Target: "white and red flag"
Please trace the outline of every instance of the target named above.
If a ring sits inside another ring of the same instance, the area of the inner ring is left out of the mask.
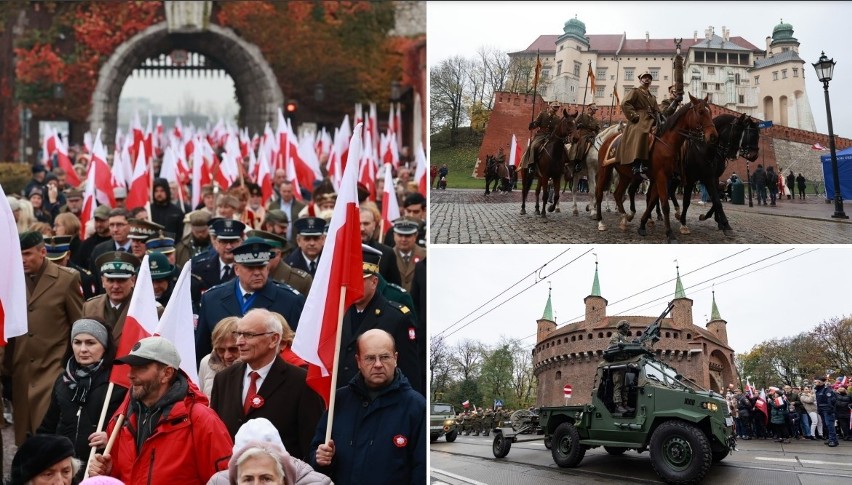
[[[325,401],[327,406],[333,406],[333,391],[339,384],[336,379],[342,323],[344,312],[363,295],[363,283],[359,209],[357,191],[357,163],[348,164],[343,174],[341,185],[333,212],[323,253],[328,256],[321,259],[301,317],[298,332],[293,343],[293,351],[309,364],[307,382]],[[349,145],[349,152],[355,161],[360,158],[362,125],[357,125]]]
[[[522,155],[519,144],[518,145],[516,137],[513,133],[509,153],[509,157],[508,166],[515,166],[520,164],[521,157]]]
[[[94,174],[96,199],[102,204],[106,204],[112,208],[116,207],[111,171],[109,166],[106,162],[106,152],[101,140],[101,131],[99,130],[95,139],[92,154],[90,165],[95,165],[97,169]],[[90,176],[91,174],[91,166],[90,168]]]
[[[427,159],[422,145],[419,144],[415,150],[416,169],[414,176],[414,180],[418,185],[418,191],[425,197],[427,194],[428,181],[427,183]],[[402,188],[405,190],[408,188]]]
[[[127,208],[146,207],[149,202],[151,188],[149,185],[150,178],[148,174],[144,151],[144,147],[140,145],[137,151],[137,160],[133,172],[130,186],[127,195],[125,203]],[[165,160],[163,165],[166,166]]]
[[[181,359],[180,367],[195,384],[199,383],[196,365],[196,359],[194,329],[194,314],[192,306],[190,286],[191,282],[191,261],[187,261],[183,267],[172,294],[155,330],[155,334],[163,337],[170,341],[176,348]]]
[[[48,169],[52,168],[50,164],[50,160],[56,148],[55,143],[54,133],[50,125],[46,125],[45,128],[44,137],[42,141],[42,165]]]
[[[148,255],[144,255],[137,277],[136,284],[129,305],[123,329],[116,353],[116,357],[123,357],[129,354],[132,348],[139,340],[154,335],[158,325],[157,305],[152,283]],[[128,376],[129,367],[125,365],[114,365],[110,374],[110,382],[127,388],[131,388]]]
[[[392,168],[390,164],[384,164],[384,182],[382,204],[382,218],[380,231],[383,235],[391,227],[393,222],[401,216],[397,197],[393,181],[392,172]]]
[[[73,165],[68,154],[67,144],[59,137],[58,133],[54,132],[53,137],[55,141],[56,153],[57,151],[58,166],[64,170],[66,174],[66,185],[76,188],[80,185],[81,181],[77,173],[74,169]]]
[[[0,272],[3,276],[0,280],[0,326],[3,330],[0,334],[0,346],[5,346],[9,339],[25,334],[28,328],[26,282],[23,267],[20,243],[16,222],[3,187],[0,184],[0,254],[4,255],[0,260]]]

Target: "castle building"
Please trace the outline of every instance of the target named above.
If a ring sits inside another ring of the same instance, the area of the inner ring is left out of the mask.
[[[799,56],[799,43],[793,35],[793,26],[782,21],[773,28],[772,36],[766,38],[766,49],[762,50],[742,37],[734,36],[723,26],[719,36],[712,25],[706,29],[702,38],[694,31],[692,38],[684,38],[680,44],[681,54],[684,58],[684,91],[701,98],[708,94],[712,103],[725,108],[784,126],[814,132],[815,126],[805,87],[805,62]],[[538,92],[545,100],[576,104],[596,102],[600,106],[615,105],[638,85],[638,76],[647,71],[654,77],[650,89],[660,102],[666,95],[668,86],[674,84],[673,67],[677,49],[673,39],[652,39],[647,31],[643,39],[630,39],[624,34],[586,34],[585,24],[576,17],[565,22],[562,35],[541,35],[526,49],[510,54],[510,72],[521,72],[532,76],[537,55],[541,59],[542,67]],[[522,84],[510,79],[510,88],[532,85],[526,78]],[[594,75],[594,83],[588,75],[590,70]]]
[[[608,346],[618,321],[624,319],[631,323],[630,336],[637,337],[655,320],[656,316],[619,316],[610,318],[607,314],[607,299],[601,296],[598,272],[596,267],[591,293],[585,297],[585,317],[582,321],[572,322],[558,329],[553,317],[552,303],[550,293],[542,317],[537,320],[537,342],[533,352],[533,369],[538,381],[537,392],[537,406],[561,405],[565,403],[563,388],[569,383],[573,389],[571,404],[590,404],[597,366],[603,361],[603,352]],[[721,316],[716,304],[714,292],[710,320],[703,328],[693,323],[692,300],[687,298],[678,272],[673,302],[674,306],[669,316],[661,322],[660,339],[654,347],[657,358],[676,369],[679,373],[703,387],[720,392],[730,383],[735,382],[734,351],[728,344],[727,323]]]

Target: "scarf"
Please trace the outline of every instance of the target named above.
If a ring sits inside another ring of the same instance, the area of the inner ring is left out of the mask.
[[[86,403],[89,391],[92,383],[92,379],[100,370],[103,364],[103,358],[93,365],[81,366],[73,357],[68,360],[63,378],[63,381],[74,394],[71,400],[75,403],[82,405]]]

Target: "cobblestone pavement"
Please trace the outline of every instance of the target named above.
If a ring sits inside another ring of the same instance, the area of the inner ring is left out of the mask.
[[[666,243],[663,222],[647,226],[648,234],[645,238],[638,234],[639,219],[645,207],[644,196],[637,196],[637,215],[623,232],[618,226],[619,219],[610,195],[609,202],[612,212],[603,211],[603,220],[608,229],[601,232],[585,210],[589,197],[586,193],[577,196],[580,215],[574,216],[571,210],[571,196],[568,192],[560,195],[561,213],[548,213],[545,219],[535,215],[535,199],[533,190],[527,197],[527,215],[520,215],[521,190],[484,196],[484,190],[463,189],[431,190],[430,197],[430,242],[440,244],[509,244],[570,243],[579,244],[602,243]],[[767,244],[852,244],[852,221],[831,218],[835,207],[817,196],[804,200],[780,200],[776,207],[758,206],[739,205],[723,202],[726,214],[734,231],[731,236],[725,236],[712,221],[698,221],[698,214],[706,211],[707,207],[692,202],[688,213],[689,235],[679,234],[680,224],[676,221],[672,209],[672,228],[680,243]],[[844,207],[846,215],[852,215],[852,202],[847,202]]]

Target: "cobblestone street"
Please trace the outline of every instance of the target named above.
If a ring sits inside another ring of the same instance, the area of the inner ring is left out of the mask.
[[[560,194],[561,213],[548,213],[545,220],[535,214],[535,193],[531,191],[527,199],[527,215],[520,215],[521,190],[483,196],[483,190],[463,189],[431,190],[430,197],[430,242],[440,244],[519,244],[564,243],[579,244],[666,243],[662,221],[648,226],[648,234],[645,238],[638,234],[639,219],[645,207],[644,196],[637,196],[637,214],[624,232],[618,228],[618,218],[612,196],[608,197],[611,213],[603,206],[603,220],[609,230],[598,231],[596,221],[591,220],[584,208],[589,200],[588,194],[577,195],[580,215],[574,216],[571,211],[571,193]],[[738,205],[723,201],[725,212],[734,231],[730,237],[724,235],[713,221],[698,221],[698,215],[708,208],[692,202],[688,214],[690,235],[682,235],[672,209],[672,228],[680,243],[766,244],[852,244],[852,221],[831,219],[835,207],[816,196],[805,200],[781,200],[776,207],[757,206]],[[847,215],[852,214],[852,203],[848,202],[843,207]]]

